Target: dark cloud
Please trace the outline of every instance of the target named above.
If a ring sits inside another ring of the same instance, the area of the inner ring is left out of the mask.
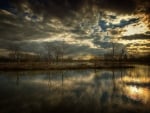
[[[137,2],[137,8],[136,8],[136,13],[139,13],[139,14],[144,14],[144,15],[142,15],[142,18],[150,29],[150,1],[149,0],[137,0],[136,2]],[[144,16],[145,15],[145,16]]]
[[[136,8],[136,2],[133,0],[121,0],[123,1],[119,0],[99,0],[98,3],[99,7],[102,8],[112,11],[114,11],[120,13],[130,13],[134,12],[134,11]]]
[[[150,43],[141,44],[135,43],[137,44],[133,44],[133,46],[141,46],[150,47]]]
[[[0,24],[1,25],[0,28],[1,39],[13,41],[17,41],[30,40],[36,40],[42,38],[40,37],[45,38],[49,36],[51,36],[46,32],[44,32],[46,31],[39,28],[37,27],[39,26],[36,26],[32,25],[34,26],[27,25],[28,23],[23,23],[26,24],[26,25],[13,23],[11,21],[7,21],[3,23],[1,21]]]
[[[24,10],[23,5],[23,4],[27,4],[31,10],[32,9],[34,12],[39,13],[46,13],[50,15],[61,16],[67,15],[71,12],[69,11],[80,11],[80,9],[82,9],[87,6],[90,8],[91,8],[95,7],[99,9],[103,9],[112,11],[120,13],[131,13],[135,12],[136,9],[140,7],[142,9],[139,11],[144,11],[145,13],[149,13],[150,9],[150,4],[149,0],[122,0],[124,1],[118,0],[4,0],[6,1],[1,1],[1,6],[3,5],[2,9],[3,8],[7,7],[12,7],[11,3],[12,4],[15,5],[20,10]],[[112,18],[114,18],[113,16]]]
[[[121,37],[122,39],[129,40],[136,40],[140,39],[141,40],[145,40],[150,39],[150,35],[142,34],[136,34],[134,35]]]
[[[117,17],[113,15],[108,16],[111,18],[109,19],[116,19]]]
[[[150,35],[150,31],[147,31],[146,34]]]
[[[57,38],[64,37],[65,32],[67,37],[78,40],[90,39],[94,42],[91,42],[96,45],[99,49],[95,49],[88,47],[90,46],[72,44],[68,50],[73,53],[79,53],[87,54],[89,53],[98,54],[100,47],[103,54],[105,52],[103,49],[107,50],[111,48],[111,43],[110,41],[111,37],[102,34],[109,29],[109,33],[112,35],[116,35],[120,33],[120,29],[124,28],[126,26],[139,22],[141,18],[122,19],[120,22],[114,24],[110,22],[107,22],[107,19],[112,20],[117,19],[117,14],[113,15],[109,14],[110,15],[105,15],[103,11],[107,10],[108,11],[115,12],[122,15],[127,14],[137,14],[137,13],[146,15],[145,21],[149,26],[150,18],[149,14],[150,10],[149,0],[122,0],[124,1],[118,0],[0,0],[0,42],[1,40],[0,48],[7,49],[9,45],[19,45],[23,51],[28,51],[33,52],[39,51],[44,52],[44,46],[47,42],[35,43],[37,42],[30,43],[31,40],[41,40],[53,37],[53,38]],[[142,39],[150,39],[150,33],[148,32],[145,34],[141,34],[129,36],[120,37],[127,40]],[[55,44],[59,44],[62,42],[48,42],[52,45]],[[105,18],[107,16],[106,20],[101,18]],[[98,13],[100,17],[97,17]]]
[[[90,16],[93,12],[94,10],[92,9],[96,9],[100,11],[99,12],[103,10],[107,10],[121,14],[131,14],[142,13],[146,15],[148,15],[147,16],[146,20],[148,24],[150,21],[150,16],[148,16],[149,14],[150,12],[150,1],[148,0],[122,0],[124,1],[118,0],[6,0],[5,2],[1,2],[0,8],[8,10],[14,13],[16,13],[16,11],[21,12],[27,12],[27,10],[31,10],[30,13],[38,14],[43,16],[46,21],[47,18],[56,17],[61,18],[62,20],[66,17],[70,17],[74,18],[76,16],[76,12],[77,13]],[[126,20],[122,20],[122,21],[120,24],[121,28],[122,27],[127,24]],[[116,18],[116,16],[110,15],[111,20]],[[113,27],[118,27],[116,26],[110,25]],[[106,24],[104,23],[102,22],[102,24]]]
[[[112,47],[112,42],[106,42],[98,41],[94,41],[94,44],[104,49],[111,49]],[[117,52],[121,52],[119,51],[125,46],[123,44],[116,42],[113,43],[117,49]]]
[[[18,16],[6,11],[0,11],[0,29],[1,39],[5,40],[16,41],[32,40],[43,39],[49,37],[51,37],[51,34],[63,32],[63,28],[57,30],[55,25],[51,22],[47,23],[48,22],[40,22],[38,21],[38,17],[34,16],[30,19],[32,20],[26,20],[26,17],[22,18],[18,17]],[[52,24],[51,26],[47,24]]]
[[[99,46],[103,48],[112,48],[112,43],[110,42],[99,42]]]
[[[45,45],[49,44],[51,48],[52,47],[56,47],[56,46],[60,48],[64,47],[64,53],[69,56],[71,55],[74,59],[76,56],[92,55],[100,55],[101,53],[101,55],[105,53],[106,52],[108,51],[106,50],[102,50],[100,51],[99,49],[91,48],[87,45],[74,44],[70,44],[65,42],[59,41],[54,41],[52,42],[45,42],[41,44],[43,45]]]
[[[0,0],[0,9],[10,9],[8,8],[12,7],[10,3],[10,0]]]
[[[112,30],[110,31],[112,35],[116,35],[120,33],[118,30]]]
[[[127,51],[131,52],[131,54],[134,54],[132,52],[136,52],[136,53],[140,50],[142,51],[139,51],[143,53],[145,50],[145,53],[150,53],[149,49],[150,51],[150,43],[140,43],[142,44],[138,43],[130,43],[126,45]],[[143,50],[144,50],[144,51],[143,52]]]
[[[61,50],[64,45],[64,55],[67,56],[72,56],[74,59],[76,56],[81,57],[79,56],[83,57],[85,55],[98,55],[102,54],[101,55],[107,52],[107,50],[102,50],[90,48],[90,47],[85,45],[71,44],[65,43],[61,41],[44,42],[21,42],[17,43],[17,42],[12,43],[9,41],[3,41],[3,43],[0,43],[0,48],[3,49],[7,49],[5,50],[10,51],[14,49],[12,48],[17,48],[19,51],[24,52],[29,52],[37,54],[41,54],[44,58],[47,54],[46,46],[49,45],[50,45],[50,49],[52,49],[51,51],[52,55],[55,51],[55,50],[51,48],[56,47]]]
[[[140,50],[148,51],[149,53],[150,48],[146,48],[144,47],[142,48],[141,46]]]
[[[26,11],[25,5],[28,6],[29,9],[36,14],[42,14],[44,17],[45,18],[53,16],[57,17],[61,17],[61,18],[72,14],[70,13],[73,11],[78,11],[82,5],[84,1],[85,0],[12,0],[11,3],[15,6],[16,6],[17,9],[21,11]]]
[[[150,9],[150,1],[148,0],[136,0],[137,7],[138,7],[140,12],[150,13],[148,12],[150,12],[149,7]]]

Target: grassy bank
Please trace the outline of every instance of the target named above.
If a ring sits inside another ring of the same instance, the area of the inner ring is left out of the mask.
[[[28,62],[24,63],[23,62],[19,63],[0,63],[0,70],[56,70],[71,69],[96,69],[111,68],[132,68],[134,67],[130,65],[125,63],[117,63],[113,62],[112,64],[112,62],[108,63],[98,63],[96,64],[92,62],[78,63],[80,62],[74,63],[76,62],[72,63],[63,63],[65,62],[61,63],[62,62],[57,63],[53,63],[49,64],[45,62],[38,62],[26,63]]]

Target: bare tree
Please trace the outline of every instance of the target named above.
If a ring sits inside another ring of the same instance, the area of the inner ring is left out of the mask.
[[[116,43],[112,42],[112,54],[111,52],[112,56],[111,54],[113,60],[123,60],[126,54],[126,47],[118,43]]]
[[[112,42],[112,57],[114,60],[115,56],[115,44],[116,43]]]
[[[67,53],[67,48],[70,47],[66,44],[65,43],[63,40],[61,47],[61,51],[60,49],[61,53],[61,59],[63,62],[64,58],[64,57]]]
[[[54,44],[48,43],[45,45],[46,53],[47,58],[49,62],[51,62],[55,60],[56,62],[61,61],[65,60],[64,59],[64,55],[66,54],[66,50],[68,46],[63,42],[65,41],[60,42],[62,43],[56,43]]]
[[[53,60],[53,48],[50,44],[46,44],[45,47],[45,48],[47,52],[46,54],[47,56],[48,63],[51,63]]]
[[[48,61],[48,63],[50,63],[54,61],[54,60],[58,62],[61,56],[61,47],[58,45],[53,45],[49,43],[48,42],[45,46],[46,52],[46,56],[48,57],[46,57]]]
[[[127,60],[127,56],[126,47],[124,47],[123,49],[122,47],[121,56],[121,60]]]
[[[118,50],[119,52],[120,45],[114,42],[112,42],[112,59],[115,60],[117,56]]]
[[[12,45],[9,47],[10,51],[9,56],[13,61],[17,61],[19,63],[21,59],[21,51],[19,46],[17,45]]]
[[[52,47],[54,55],[56,62],[57,62],[61,59],[62,55],[62,50],[61,46],[57,45],[56,45]]]

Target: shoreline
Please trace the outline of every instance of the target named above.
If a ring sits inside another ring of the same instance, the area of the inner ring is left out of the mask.
[[[44,62],[45,63],[0,63],[0,70],[2,71],[13,70],[17,70],[15,71],[20,70],[71,70],[86,69],[117,69],[121,68],[119,69],[124,68],[134,68],[133,64],[121,63],[101,63],[97,64],[91,63],[83,63],[85,64],[81,63],[62,63],[56,64],[58,63],[53,64],[49,64]]]

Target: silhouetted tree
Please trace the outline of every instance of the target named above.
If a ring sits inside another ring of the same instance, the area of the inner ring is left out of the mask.
[[[123,47],[121,51],[120,57],[120,61],[125,60],[127,60],[127,56],[126,47]]]
[[[11,47],[10,45],[10,49],[9,47],[10,51],[9,55],[10,59],[12,59],[13,61],[17,61],[19,63],[21,59],[21,51],[19,46],[17,45],[12,45]]]
[[[51,62],[55,60],[56,62],[61,61],[63,61],[64,57],[64,54],[66,54],[66,50],[68,46],[63,42],[65,41],[62,41],[62,43],[53,44],[49,43],[45,45],[45,48],[48,61]]]
[[[53,48],[55,59],[57,62],[61,59],[62,55],[62,48],[59,46],[54,46]]]
[[[53,54],[52,56],[53,52],[53,48],[50,44],[46,44],[45,48],[47,52],[46,55],[47,53],[47,57],[48,63],[51,63],[53,60]]]
[[[113,60],[115,56],[115,44],[116,43],[112,42],[112,56]]]

